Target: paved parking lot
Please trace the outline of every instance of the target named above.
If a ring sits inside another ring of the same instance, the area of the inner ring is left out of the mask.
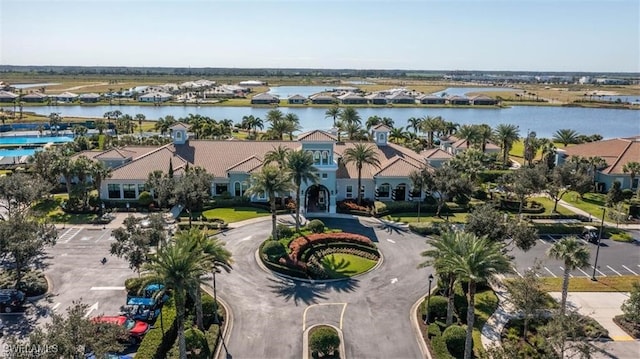
[[[596,276],[609,276],[640,275],[640,243],[636,241],[635,243],[626,243],[616,242],[609,239],[603,239],[601,242],[596,271]],[[534,247],[527,252],[514,249],[511,254],[515,256],[514,268],[514,275],[521,275],[528,269],[533,267],[536,259],[540,260],[542,267],[539,275],[545,277],[562,277],[564,270],[562,262],[550,258],[546,255],[546,251],[558,240],[563,237],[560,235],[544,235],[539,239]],[[591,278],[597,250],[597,244],[590,243],[584,240],[580,239],[590,250],[590,266],[586,268],[576,270],[571,272],[571,277],[586,277]]]
[[[131,270],[125,260],[110,256],[109,252],[110,244],[113,240],[111,236],[111,228],[104,229],[100,227],[90,228],[68,227],[59,230],[59,236],[57,244],[47,250],[44,262],[46,267],[45,272],[50,281],[51,289],[50,295],[27,305],[25,313],[17,313],[9,315],[1,314],[2,319],[6,326],[5,338],[14,335],[22,336],[35,328],[47,322],[51,312],[62,313],[75,302],[81,301],[90,306],[86,314],[89,318],[100,314],[111,315],[117,314],[126,301],[126,294],[124,286],[124,279],[138,275]],[[102,258],[108,259],[105,264],[100,263]]]

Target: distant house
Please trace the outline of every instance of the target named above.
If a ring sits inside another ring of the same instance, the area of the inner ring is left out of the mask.
[[[462,96],[452,96],[447,99],[447,102],[452,105],[470,105],[470,99],[466,97]]]
[[[75,101],[78,97],[78,95],[70,92],[64,92],[58,95],[55,95],[56,100],[60,102],[71,102]]]
[[[384,94],[380,93],[374,93],[369,95],[365,96],[369,101],[371,104],[378,105],[385,105],[389,102],[387,102],[387,98]]]
[[[446,98],[429,94],[425,94],[425,95],[420,96],[416,99],[418,100],[420,104],[437,105],[442,105],[446,103]]]
[[[458,138],[458,137],[451,135],[440,138],[440,149],[454,156],[467,150],[469,147],[467,140]],[[500,151],[500,147],[488,141],[485,145],[484,153],[497,153]]]
[[[44,102],[48,97],[48,96],[42,93],[38,92],[33,92],[22,97],[22,100],[25,102],[35,103],[40,102]]]
[[[11,92],[5,91],[0,91],[0,102],[6,103],[9,102],[14,102],[17,97],[19,96]]]
[[[498,104],[498,100],[495,99],[487,96],[481,95],[477,95],[479,96],[475,96],[470,99],[472,105],[477,105],[484,106],[482,105],[494,106]]]
[[[242,81],[237,85],[244,87],[250,87],[265,86],[266,84],[265,82],[261,81],[251,80],[247,80],[249,81]]]
[[[288,98],[287,100],[289,104],[304,104],[307,102],[307,98],[303,96],[297,94]]]
[[[173,95],[167,93],[161,92],[154,92],[152,93],[148,93],[139,97],[138,100],[141,102],[151,102],[156,103],[165,102],[171,100],[173,97]]]
[[[337,97],[343,105],[344,104],[367,104],[368,100],[364,97],[353,93],[347,93]]]
[[[100,99],[100,95],[93,93],[85,93],[87,94],[82,94],[78,96],[78,98],[81,102],[86,103],[94,103],[99,101]]]
[[[314,104],[335,104],[338,100],[332,96],[320,94],[316,94],[311,96],[311,102]]]
[[[393,94],[388,96],[387,97],[388,102],[394,104],[415,104],[417,100],[413,97],[400,92],[397,92]]]
[[[252,105],[257,104],[265,105],[272,104],[279,104],[281,100],[277,97],[267,93],[260,93],[262,94],[258,94],[251,98],[251,103]]]
[[[600,189],[604,192],[609,190],[615,181],[621,182],[621,189],[629,188],[637,191],[640,175],[637,174],[632,183],[630,174],[623,171],[623,167],[630,162],[640,162],[640,134],[634,137],[622,138],[618,138],[587,143],[571,146],[557,150],[556,155],[556,164],[558,165],[569,161],[571,157],[578,156],[585,158],[598,156],[606,161],[606,167],[598,170],[596,174],[596,181],[602,184]]]

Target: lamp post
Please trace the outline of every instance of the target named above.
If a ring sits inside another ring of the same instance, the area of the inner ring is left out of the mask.
[[[595,259],[593,271],[591,280],[593,281],[597,281],[596,275],[596,271],[601,241],[604,224],[604,220],[605,216],[606,208],[602,207],[602,215],[601,224],[598,237],[596,254]]]
[[[429,316],[430,302],[431,288],[432,282],[434,278],[433,274],[430,274],[428,277],[428,289],[427,298],[426,309],[425,324],[428,325],[429,321]]]

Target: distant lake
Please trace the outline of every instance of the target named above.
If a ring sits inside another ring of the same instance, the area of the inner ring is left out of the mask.
[[[272,95],[277,96],[281,99],[286,99],[294,95],[300,95],[305,97],[309,97],[314,94],[327,91],[331,91],[335,86],[328,85],[330,86],[286,86],[270,87],[268,93]]]
[[[572,129],[584,135],[599,134],[605,138],[626,137],[640,134],[640,110],[541,106],[515,106],[508,108],[499,109],[493,108],[458,108],[382,107],[356,108],[363,125],[370,116],[391,117],[397,126],[406,126],[410,117],[440,116],[446,120],[461,124],[478,124],[485,123],[493,127],[499,124],[514,124],[520,127],[521,137],[528,131],[536,131],[539,137],[551,137],[558,129]],[[265,119],[270,107],[243,107],[197,106],[192,105],[182,106],[119,106],[115,105],[83,106],[47,106],[26,108],[46,116],[53,112],[58,112],[65,116],[102,118],[105,112],[117,110],[132,116],[143,114],[150,120],[156,120],[160,117],[171,115],[177,118],[186,117],[191,113],[210,117],[216,120],[230,119],[236,123],[241,122],[243,116],[251,115]],[[332,127],[332,119],[324,117],[327,108],[311,107],[279,107],[284,114],[292,113],[298,116],[303,130],[328,129]]]
[[[17,89],[22,89],[40,87],[44,87],[48,86],[59,85],[59,83],[34,83],[30,84],[12,84],[11,86]]]
[[[444,90],[437,92],[433,93],[433,95],[440,96],[444,93],[449,96],[466,96],[467,93],[476,93],[497,92],[495,91],[501,92],[505,92],[509,91],[516,92],[522,90],[509,87],[456,87],[452,88],[448,88]]]

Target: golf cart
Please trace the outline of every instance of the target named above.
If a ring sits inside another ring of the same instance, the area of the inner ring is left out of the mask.
[[[597,228],[593,226],[584,226],[583,230],[580,236],[580,238],[581,238],[591,243],[598,243],[599,232],[598,228]]]

